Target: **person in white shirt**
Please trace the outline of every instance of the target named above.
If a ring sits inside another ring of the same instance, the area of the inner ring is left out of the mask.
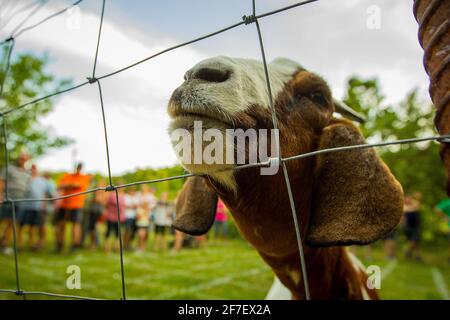
[[[125,215],[125,225],[124,244],[124,248],[127,250],[131,248],[131,243],[135,236],[137,229],[136,219],[137,217],[137,211],[139,207],[140,200],[140,196],[136,191],[136,187],[132,187],[126,190],[125,197],[125,208],[126,206]]]
[[[154,251],[165,251],[167,248],[166,234],[170,231],[170,228],[172,224],[174,212],[174,204],[168,200],[168,192],[162,192],[160,199],[157,203],[153,211],[154,220],[155,226],[155,230]]]

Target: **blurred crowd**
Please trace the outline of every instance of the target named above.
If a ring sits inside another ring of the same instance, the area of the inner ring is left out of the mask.
[[[107,252],[119,250],[119,239],[123,240],[122,246],[126,250],[135,250],[140,253],[147,250],[160,251],[170,250],[178,251],[185,247],[197,247],[205,244],[206,236],[191,237],[173,229],[172,223],[176,216],[175,204],[176,200],[170,201],[168,191],[161,191],[157,197],[154,189],[145,184],[104,192],[106,184],[104,180],[96,180],[90,175],[83,173],[82,163],[77,164],[74,171],[62,174],[56,181],[47,173],[40,173],[36,165],[26,166],[31,162],[27,153],[21,153],[15,164],[10,164],[7,169],[3,168],[0,180],[0,195],[2,202],[0,210],[0,250],[6,253],[11,253],[13,240],[15,234],[17,248],[37,251],[43,248],[49,240],[54,241],[54,251],[60,253],[68,246],[72,252],[84,247],[94,249],[101,248]],[[385,254],[388,259],[395,259],[398,254],[399,239],[402,232],[406,241],[405,258],[421,261],[421,236],[423,227],[421,206],[422,194],[417,192],[405,195],[403,218],[399,226],[386,236],[384,242]],[[213,232],[214,237],[223,239],[227,238],[227,230],[229,213],[223,202],[219,199],[217,206]],[[445,199],[436,205],[435,210],[439,217],[447,221],[450,229],[450,199]],[[66,236],[66,227],[69,222],[72,226],[71,234]],[[27,199],[13,204],[9,200]],[[53,233],[48,236],[48,228],[51,224]],[[85,192],[95,188],[100,188],[94,192]],[[367,250],[370,257],[370,246],[366,246]],[[36,201],[45,197],[46,201]],[[152,247],[146,248],[150,242]]]
[[[178,251],[185,247],[193,247],[205,245],[206,236],[191,237],[173,229],[172,223],[176,216],[175,201],[170,200],[168,191],[161,191],[158,198],[154,189],[145,184],[123,188],[107,192],[103,190],[106,185],[104,180],[94,180],[92,176],[83,173],[83,165],[78,163],[73,172],[64,173],[58,180],[53,180],[48,173],[41,174],[34,163],[28,170],[26,164],[31,162],[29,156],[22,152],[15,164],[9,164],[7,172],[4,167],[2,176],[8,175],[7,179],[0,178],[0,194],[3,198],[3,204],[0,211],[0,249],[5,253],[11,253],[14,234],[15,230],[17,248],[38,251],[45,247],[48,238],[55,243],[54,251],[61,254],[67,246],[72,253],[83,247],[94,249],[101,248],[107,252],[119,250],[119,239],[123,240],[123,250],[135,250],[140,253],[147,250],[160,251],[170,250]],[[227,223],[228,211],[220,199],[217,208],[214,230],[215,237],[226,239],[227,235]],[[53,225],[54,234],[47,235],[49,225]],[[66,234],[67,223],[72,225],[71,234]],[[7,200],[18,200],[27,199],[26,201],[14,202],[14,206]],[[93,188],[101,188],[94,192],[85,192]],[[149,243],[153,244],[151,248],[146,248]],[[46,201],[32,200],[46,198]]]

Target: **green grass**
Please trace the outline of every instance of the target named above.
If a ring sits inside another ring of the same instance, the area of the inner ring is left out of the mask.
[[[175,254],[146,252],[141,254],[130,252],[124,252],[127,298],[134,299],[263,299],[271,286],[273,278],[271,271],[252,248],[242,240],[232,240],[224,242],[211,241],[202,249],[187,249]],[[37,253],[25,251],[19,253],[21,288],[30,291],[42,291],[74,295],[111,299],[119,299],[121,295],[120,268],[118,253],[105,254],[101,251],[83,250],[76,254],[66,253],[62,255],[54,254],[49,250]],[[424,249],[424,262],[413,262],[403,259],[399,259],[392,270],[382,281],[380,294],[383,299],[442,299],[433,277],[432,268],[439,270],[446,287],[450,288],[450,275],[445,246]],[[15,289],[14,257],[0,254],[0,288]],[[388,264],[384,259],[381,244],[372,247],[371,259],[363,259],[367,252],[362,248],[353,249],[367,266],[373,264],[380,266],[383,274]],[[66,290],[67,269],[68,265],[78,265],[81,269],[81,290]],[[12,294],[0,293],[0,299],[13,299],[17,297]],[[32,296],[28,298],[47,298],[39,296]]]
[[[203,248],[183,250],[177,253],[159,253],[147,252],[143,253],[125,252],[124,258],[127,298],[136,299],[263,299],[270,287],[272,280],[271,271],[262,261],[254,250],[243,241],[228,241],[226,242],[211,242]],[[106,254],[102,251],[84,250],[78,253],[58,255],[46,251],[38,253],[26,252],[19,253],[21,287],[28,291],[43,291],[111,299],[121,298],[120,263],[118,253]],[[0,288],[15,288],[14,256],[0,255],[1,274],[0,279]],[[82,288],[78,290],[66,290],[67,268],[70,264],[80,266]],[[0,298],[7,299],[15,296],[0,293]]]
[[[442,299],[446,296],[448,300],[448,291],[450,287],[450,274],[449,249],[447,243],[429,245],[421,249],[422,258],[421,262],[404,258],[402,249],[401,247],[398,254],[399,258],[394,262],[387,262],[384,258],[383,251],[380,242],[372,247],[370,255],[364,248],[358,248],[354,250],[364,263],[366,267],[370,265],[377,265],[381,267],[382,277],[380,295],[382,299],[426,299]],[[433,274],[433,268],[442,276],[442,279],[434,279]],[[447,294],[440,292],[437,282],[441,282],[441,287],[445,287]],[[385,277],[384,274],[387,269],[391,269]]]

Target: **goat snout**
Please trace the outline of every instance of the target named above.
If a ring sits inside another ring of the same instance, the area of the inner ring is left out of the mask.
[[[174,120],[171,125],[173,129],[180,125],[184,128],[190,128],[194,120],[200,120],[209,123],[204,123],[205,127],[218,128],[228,128],[233,127],[237,124],[243,125],[241,119],[251,118],[244,113],[258,106],[263,111],[268,109],[270,104],[268,99],[267,88],[263,64],[259,61],[248,59],[242,59],[219,56],[200,61],[184,74],[184,81],[173,93],[169,102],[169,114]],[[272,94],[275,98],[283,89],[288,82],[292,80],[300,66],[289,60],[283,59],[272,62],[269,67]]]
[[[193,70],[188,71],[185,75],[185,80],[189,81],[190,80],[199,80],[207,82],[216,83],[221,83],[226,81],[230,78],[231,70],[222,65],[218,65],[213,67],[206,66],[202,66]]]

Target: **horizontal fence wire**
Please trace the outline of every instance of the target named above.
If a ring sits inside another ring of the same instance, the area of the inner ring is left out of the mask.
[[[4,28],[10,23],[13,18],[19,14],[28,10],[36,5],[36,1],[28,3],[22,6],[18,6],[15,8],[12,7],[8,1],[3,1],[0,5],[0,13],[6,17],[1,17],[0,25],[0,29]],[[9,18],[7,17],[9,14]]]
[[[411,144],[429,141],[435,141],[445,143],[450,143],[450,135],[443,135],[441,136],[434,136],[419,138],[415,138],[389,141],[385,142],[363,144],[323,149],[288,157],[280,158],[281,162],[287,162],[303,158],[313,157],[321,154],[371,148],[398,145]],[[107,192],[146,184],[153,184],[161,182],[183,179],[195,176],[205,176],[202,174],[187,173],[180,175],[147,180],[137,181],[129,183],[103,187],[99,187],[87,190],[83,192],[74,193],[62,196],[45,198],[28,198],[5,201],[0,202],[0,203],[4,204],[12,202],[18,203],[21,202],[50,202],[77,196],[89,194],[101,191]],[[238,165],[232,168],[229,168],[213,170],[209,173],[214,174],[224,172],[236,171],[244,169],[253,168],[268,167],[277,163],[278,158],[271,158],[266,161],[246,164],[242,165]]]
[[[194,176],[203,176],[199,174],[188,173],[180,175],[123,184],[114,185],[111,172],[107,126],[100,80],[113,76],[154,58],[165,53],[217,35],[242,25],[255,23],[257,31],[261,52],[274,128],[278,128],[271,89],[261,30],[257,19],[266,17],[310,3],[318,1],[314,0],[303,1],[265,13],[257,15],[255,0],[252,0],[252,14],[248,16],[244,15],[242,21],[183,43],[165,49],[125,67],[101,76],[96,76],[96,71],[106,0],[103,0],[92,74],[86,81],[79,84],[41,97],[12,108],[6,110],[0,114],[3,123],[3,138],[5,158],[5,197],[1,204],[12,204],[13,218],[13,241],[15,261],[16,283],[16,289],[0,289],[0,293],[6,293],[15,294],[24,298],[28,295],[37,295],[60,298],[94,300],[98,300],[98,298],[37,291],[27,291],[21,289],[19,274],[19,262],[17,254],[16,235],[15,227],[16,223],[14,204],[22,202],[54,201],[101,191],[106,192],[115,192],[117,209],[120,245],[119,249],[121,272],[121,288],[122,294],[121,299],[126,299],[124,266],[123,257],[122,239],[120,232],[121,227],[118,194],[119,189],[141,185],[188,178]],[[102,114],[105,143],[109,185],[105,187],[99,187],[80,192],[54,197],[34,199],[10,199],[8,192],[8,171],[9,161],[7,141],[7,115],[55,96],[72,91],[88,84],[97,83]],[[286,166],[287,162],[326,153],[343,152],[359,149],[417,143],[427,141],[435,141],[443,143],[450,143],[450,135],[443,135],[420,138],[415,138],[331,148],[305,153],[283,158],[281,154],[281,148],[278,135],[276,141],[277,158],[270,158],[266,161],[239,165],[232,168],[220,169],[210,172],[214,173],[270,166],[275,164],[282,167],[290,202],[300,257],[300,263],[304,276],[305,298],[310,299],[303,251],[302,238],[298,226],[294,201],[289,181],[289,177]],[[51,15],[30,26],[18,30],[8,38],[1,42],[0,45],[10,44],[7,56],[3,79],[0,85],[0,102],[3,98],[4,85],[10,66],[12,53],[15,42],[15,38],[26,32],[63,13],[82,2],[81,0],[75,2],[70,6]]]
[[[22,22],[17,25],[11,33],[11,37],[14,38],[14,35],[17,35],[19,30],[21,30],[21,27],[25,24],[36,14],[40,11],[45,4],[45,2],[43,1],[39,1],[35,3],[36,5],[36,7],[32,10],[29,13],[22,21]]]
[[[24,33],[35,28],[44,23],[64,13],[81,3],[84,0],[79,0],[75,2],[72,5],[52,14],[33,24],[29,26],[25,27],[21,29],[21,28],[31,17],[37,11],[32,11],[30,15],[12,31],[10,37],[0,42],[0,46],[1,45],[6,42],[11,38],[17,39],[20,36]],[[38,8],[40,9],[45,3],[46,2],[41,2],[40,6]]]
[[[104,300],[97,298],[89,297],[74,295],[69,295],[53,293],[42,291],[20,291],[8,289],[0,289],[0,293],[3,293],[14,294],[18,296],[22,296],[25,300],[27,295],[35,295],[52,297],[59,298],[63,298],[77,300]]]

